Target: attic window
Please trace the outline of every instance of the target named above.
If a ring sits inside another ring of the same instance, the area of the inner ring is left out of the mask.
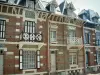
[[[50,6],[50,10],[51,12],[55,12],[55,5],[51,4]]]
[[[29,1],[27,0],[26,3],[26,7],[30,8],[34,8],[34,1],[30,0]]]
[[[74,20],[72,19],[71,18],[70,23],[74,23]]]

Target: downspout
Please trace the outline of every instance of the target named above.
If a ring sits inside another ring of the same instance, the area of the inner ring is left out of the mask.
[[[50,38],[49,33],[50,29],[49,28],[49,18],[47,18],[47,23],[48,27],[47,25],[48,29],[48,34],[47,32],[48,36],[48,49],[47,48],[48,52],[47,50],[48,60],[48,69],[49,75],[50,75],[50,48],[49,50],[50,45],[50,41],[49,40],[50,40],[49,36]]]
[[[85,37],[84,32],[84,24],[87,22],[83,23],[83,42],[84,54],[84,58],[83,56],[84,62],[84,71],[86,74],[86,52],[84,42],[84,35]]]

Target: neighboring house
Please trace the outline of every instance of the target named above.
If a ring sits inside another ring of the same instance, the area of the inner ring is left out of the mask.
[[[62,14],[65,15],[72,17],[77,17],[75,13],[74,14],[75,9],[74,5],[73,5],[71,1],[71,3],[67,3],[67,0],[64,0],[59,6]]]
[[[99,61],[100,57],[100,54],[99,49],[100,43],[99,45],[100,41],[99,42],[100,39],[99,34],[100,36],[99,28],[99,24],[100,26],[98,19],[99,21],[99,16],[97,12],[93,12],[95,11],[88,9],[90,10],[84,10],[86,9],[82,10],[79,14],[79,17],[85,21],[84,24],[84,42],[85,56],[85,66],[87,69],[85,70],[89,72],[98,71],[99,70],[99,66],[98,66],[100,62],[99,63],[100,59]]]

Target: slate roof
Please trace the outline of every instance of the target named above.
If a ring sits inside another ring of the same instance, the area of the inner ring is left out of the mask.
[[[99,17],[100,17],[99,14],[96,12],[94,10],[88,9],[88,10],[86,10],[85,9],[83,10],[78,14],[79,16],[82,19],[85,21],[92,24],[100,24],[98,21],[99,20]],[[91,19],[96,18],[97,19],[97,22],[95,22]],[[83,17],[83,16],[85,16]],[[85,17],[85,18],[84,18]]]

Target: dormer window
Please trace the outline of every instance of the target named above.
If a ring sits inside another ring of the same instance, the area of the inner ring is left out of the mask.
[[[33,9],[34,7],[34,1],[30,0],[26,0],[26,7]]]
[[[55,12],[55,5],[51,4],[50,6],[50,10],[51,12]]]
[[[52,0],[51,2],[47,4],[46,9],[51,12],[55,12],[55,10],[58,6],[57,2],[55,1],[57,0]]]

